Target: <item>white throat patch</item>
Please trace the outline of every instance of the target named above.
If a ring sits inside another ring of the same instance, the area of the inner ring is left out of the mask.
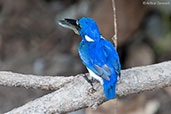
[[[95,41],[88,36],[86,34],[85,37],[86,41],[90,42],[94,42]]]

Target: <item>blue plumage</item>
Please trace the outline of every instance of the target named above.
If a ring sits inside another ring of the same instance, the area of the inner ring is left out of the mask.
[[[97,24],[91,18],[87,18],[85,17],[80,19],[75,22],[72,20],[72,26],[76,26],[76,27],[72,29],[78,34],[80,34],[82,38],[82,40],[79,46],[79,54],[84,64],[87,68],[91,77],[97,79],[103,86],[105,95],[108,100],[111,99],[115,98],[115,90],[117,82],[117,78],[120,74],[121,67],[118,54],[117,53],[112,43],[102,37],[99,31]],[[68,22],[70,22],[71,20],[67,19],[65,19],[65,24],[70,25]],[[61,25],[64,24],[63,20],[62,22],[61,20]]]

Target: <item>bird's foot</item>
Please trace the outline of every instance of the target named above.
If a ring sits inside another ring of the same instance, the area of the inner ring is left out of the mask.
[[[88,79],[89,78],[85,75],[83,76],[86,81],[91,85],[91,89],[90,87],[89,92],[93,93],[96,92],[96,91],[93,86],[93,81],[95,80],[91,79],[92,80]]]
[[[96,91],[93,87],[89,89],[90,94],[91,93],[95,93]]]
[[[85,75],[83,76],[86,81],[93,87],[93,84],[91,79],[90,81],[86,75]]]

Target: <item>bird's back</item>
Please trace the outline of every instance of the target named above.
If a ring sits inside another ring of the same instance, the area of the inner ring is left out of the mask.
[[[92,66],[93,65],[97,65],[101,67],[106,64],[107,64],[111,71],[114,72],[113,64],[112,64],[114,60],[115,60],[119,61],[119,57],[116,51],[113,46],[109,41],[105,39],[101,39],[98,43],[96,42],[88,42],[82,41],[79,46],[79,54],[84,64],[88,67]]]
[[[103,82],[104,92],[107,99],[111,99],[115,97],[115,89],[117,81],[117,76],[118,76],[115,70],[116,70],[115,67],[116,67],[114,62],[116,61],[120,61],[117,59],[119,58],[117,53],[112,44],[108,41],[104,39],[101,39],[98,43],[92,42],[88,42],[82,41],[79,46],[79,53],[82,60],[86,67],[102,79]]]
[[[79,54],[84,64],[88,67],[92,66],[90,65],[95,65],[95,64],[99,66],[104,66],[102,65],[106,64],[107,61],[104,53],[103,52],[103,45],[100,45],[100,41],[99,43],[91,42],[86,42],[82,41],[79,46]]]

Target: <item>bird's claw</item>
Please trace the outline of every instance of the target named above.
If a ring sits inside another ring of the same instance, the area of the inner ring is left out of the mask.
[[[83,76],[86,81],[91,85],[91,88],[89,90],[90,93],[95,93],[96,91],[93,86],[93,83],[91,83],[95,80],[91,79],[87,79],[89,78],[85,75]]]
[[[91,79],[90,81],[86,75],[83,76],[84,78],[92,87],[93,89],[93,84]]]
[[[91,93],[95,93],[96,91],[93,87],[89,89],[90,94]]]

